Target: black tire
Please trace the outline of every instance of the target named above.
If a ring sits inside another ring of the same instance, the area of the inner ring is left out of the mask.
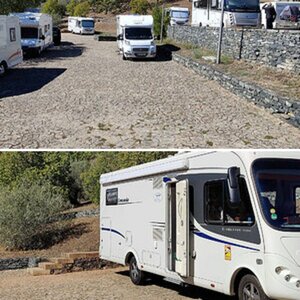
[[[123,60],[127,60],[127,59],[123,53],[122,58]]]
[[[129,272],[131,280],[135,285],[142,285],[144,282],[144,272],[139,269],[137,263],[136,259],[134,256],[130,259],[129,266]]]
[[[265,300],[270,300],[264,292],[257,278],[253,275],[248,274],[243,277],[242,278],[239,284],[238,291],[238,299],[241,300],[250,300],[254,299]]]
[[[3,62],[1,63],[0,64],[0,76],[3,77],[7,74],[7,69],[8,69],[6,64],[7,63]]]

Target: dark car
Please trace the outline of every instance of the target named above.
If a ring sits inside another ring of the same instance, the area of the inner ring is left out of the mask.
[[[56,46],[61,44],[61,32],[59,28],[57,27],[53,27],[53,41],[55,46],[56,44]]]

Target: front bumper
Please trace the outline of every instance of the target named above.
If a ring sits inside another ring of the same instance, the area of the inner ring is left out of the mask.
[[[126,58],[152,58],[156,57],[156,48],[155,46],[151,46],[149,47],[135,47],[129,48],[129,47],[124,49],[124,54]]]

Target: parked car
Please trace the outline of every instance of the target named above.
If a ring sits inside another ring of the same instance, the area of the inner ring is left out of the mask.
[[[56,44],[56,46],[61,44],[61,30],[59,28],[55,26],[54,28],[53,26],[53,40],[55,46]]]

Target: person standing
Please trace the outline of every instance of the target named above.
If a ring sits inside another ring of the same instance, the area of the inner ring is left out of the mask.
[[[266,29],[273,29],[273,22],[275,21],[277,14],[275,9],[271,2],[267,4],[266,4],[261,8],[265,10],[266,18]]]

